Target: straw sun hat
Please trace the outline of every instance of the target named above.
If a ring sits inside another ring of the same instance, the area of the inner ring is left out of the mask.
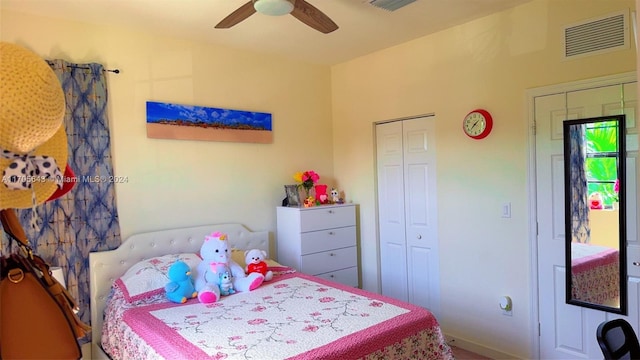
[[[0,210],[12,208],[28,208],[46,201],[62,184],[62,170],[66,167],[68,154],[66,133],[62,124],[65,112],[65,102],[63,90],[55,74],[46,62],[35,53],[14,44],[0,42],[0,176]]]

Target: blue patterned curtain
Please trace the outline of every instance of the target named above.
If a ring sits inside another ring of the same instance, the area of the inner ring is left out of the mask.
[[[584,142],[585,136],[585,125],[572,125],[569,132],[570,140],[570,174],[571,192],[572,196],[571,201],[571,212],[572,242],[583,243],[588,243],[590,240],[589,209],[588,198],[588,191],[585,167],[586,150]]]
[[[52,265],[61,266],[66,276],[67,288],[77,301],[80,308],[79,317],[90,324],[89,252],[108,250],[118,247],[121,242],[120,231],[115,199],[114,184],[108,180],[113,174],[110,146],[110,135],[107,114],[107,85],[103,66],[99,64],[73,64],[60,60],[47,61],[58,77],[64,90],[67,108],[64,123],[68,139],[69,156],[68,163],[76,176],[76,183],[70,192],[56,200],[38,206],[36,210],[41,230],[37,231],[30,226],[31,209],[19,211],[20,220],[30,242],[37,253]],[[82,339],[83,344],[91,339]]]

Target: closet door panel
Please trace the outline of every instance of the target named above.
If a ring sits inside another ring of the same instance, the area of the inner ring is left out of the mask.
[[[403,121],[404,140],[405,198],[406,236],[408,255],[408,262],[409,298],[411,303],[428,308],[437,315],[439,308],[439,271],[437,225],[436,180],[435,120],[427,118],[409,120]]]
[[[433,305],[431,300],[432,294],[431,290],[434,285],[431,280],[433,276],[432,275],[433,262],[438,259],[433,259],[434,254],[430,249],[423,247],[409,246],[409,269],[408,273],[409,281],[409,302],[428,309],[432,309]]]
[[[407,167],[407,179],[408,189],[406,201],[408,209],[407,216],[407,222],[408,228],[417,227],[424,227],[428,226],[429,219],[428,198],[428,168],[427,164],[421,163],[416,164],[409,164]]]
[[[435,122],[424,119],[416,119],[403,121],[403,129],[405,133],[404,161],[405,191],[405,208],[407,244],[411,246],[422,246],[428,248],[437,247],[437,220],[436,187],[435,180],[436,176],[435,169],[436,156],[435,147]]]
[[[380,265],[382,294],[398,299],[408,301],[406,258],[405,221],[404,212],[404,178],[402,136],[402,123],[398,122],[380,124],[376,127],[378,196],[379,206],[378,211],[379,217]]]
[[[381,246],[381,266],[382,294],[400,300],[409,301],[406,247],[398,242],[395,243],[388,241]],[[396,240],[404,240],[399,238]]]

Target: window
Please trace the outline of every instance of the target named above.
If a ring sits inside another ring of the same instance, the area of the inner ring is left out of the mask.
[[[617,148],[618,138],[617,126],[615,122],[601,122],[588,124],[585,130],[586,146],[586,158],[585,162],[589,199],[597,193],[602,199],[602,203],[605,208],[612,208],[614,203],[618,201],[618,194],[616,190],[617,184],[618,165]]]

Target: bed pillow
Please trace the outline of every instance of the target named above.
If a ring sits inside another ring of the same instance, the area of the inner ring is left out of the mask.
[[[233,248],[235,249],[232,249],[232,260],[233,260],[237,263],[238,263],[244,270],[246,266],[245,261],[245,255],[244,257],[245,250],[237,249]]]
[[[116,280],[116,284],[123,292],[125,299],[129,303],[147,298],[162,293],[165,285],[169,282],[168,273],[169,268],[176,260],[181,260],[187,263],[190,267],[194,271],[202,259],[195,253],[181,253],[161,256],[140,261],[129,268],[121,277]]]

